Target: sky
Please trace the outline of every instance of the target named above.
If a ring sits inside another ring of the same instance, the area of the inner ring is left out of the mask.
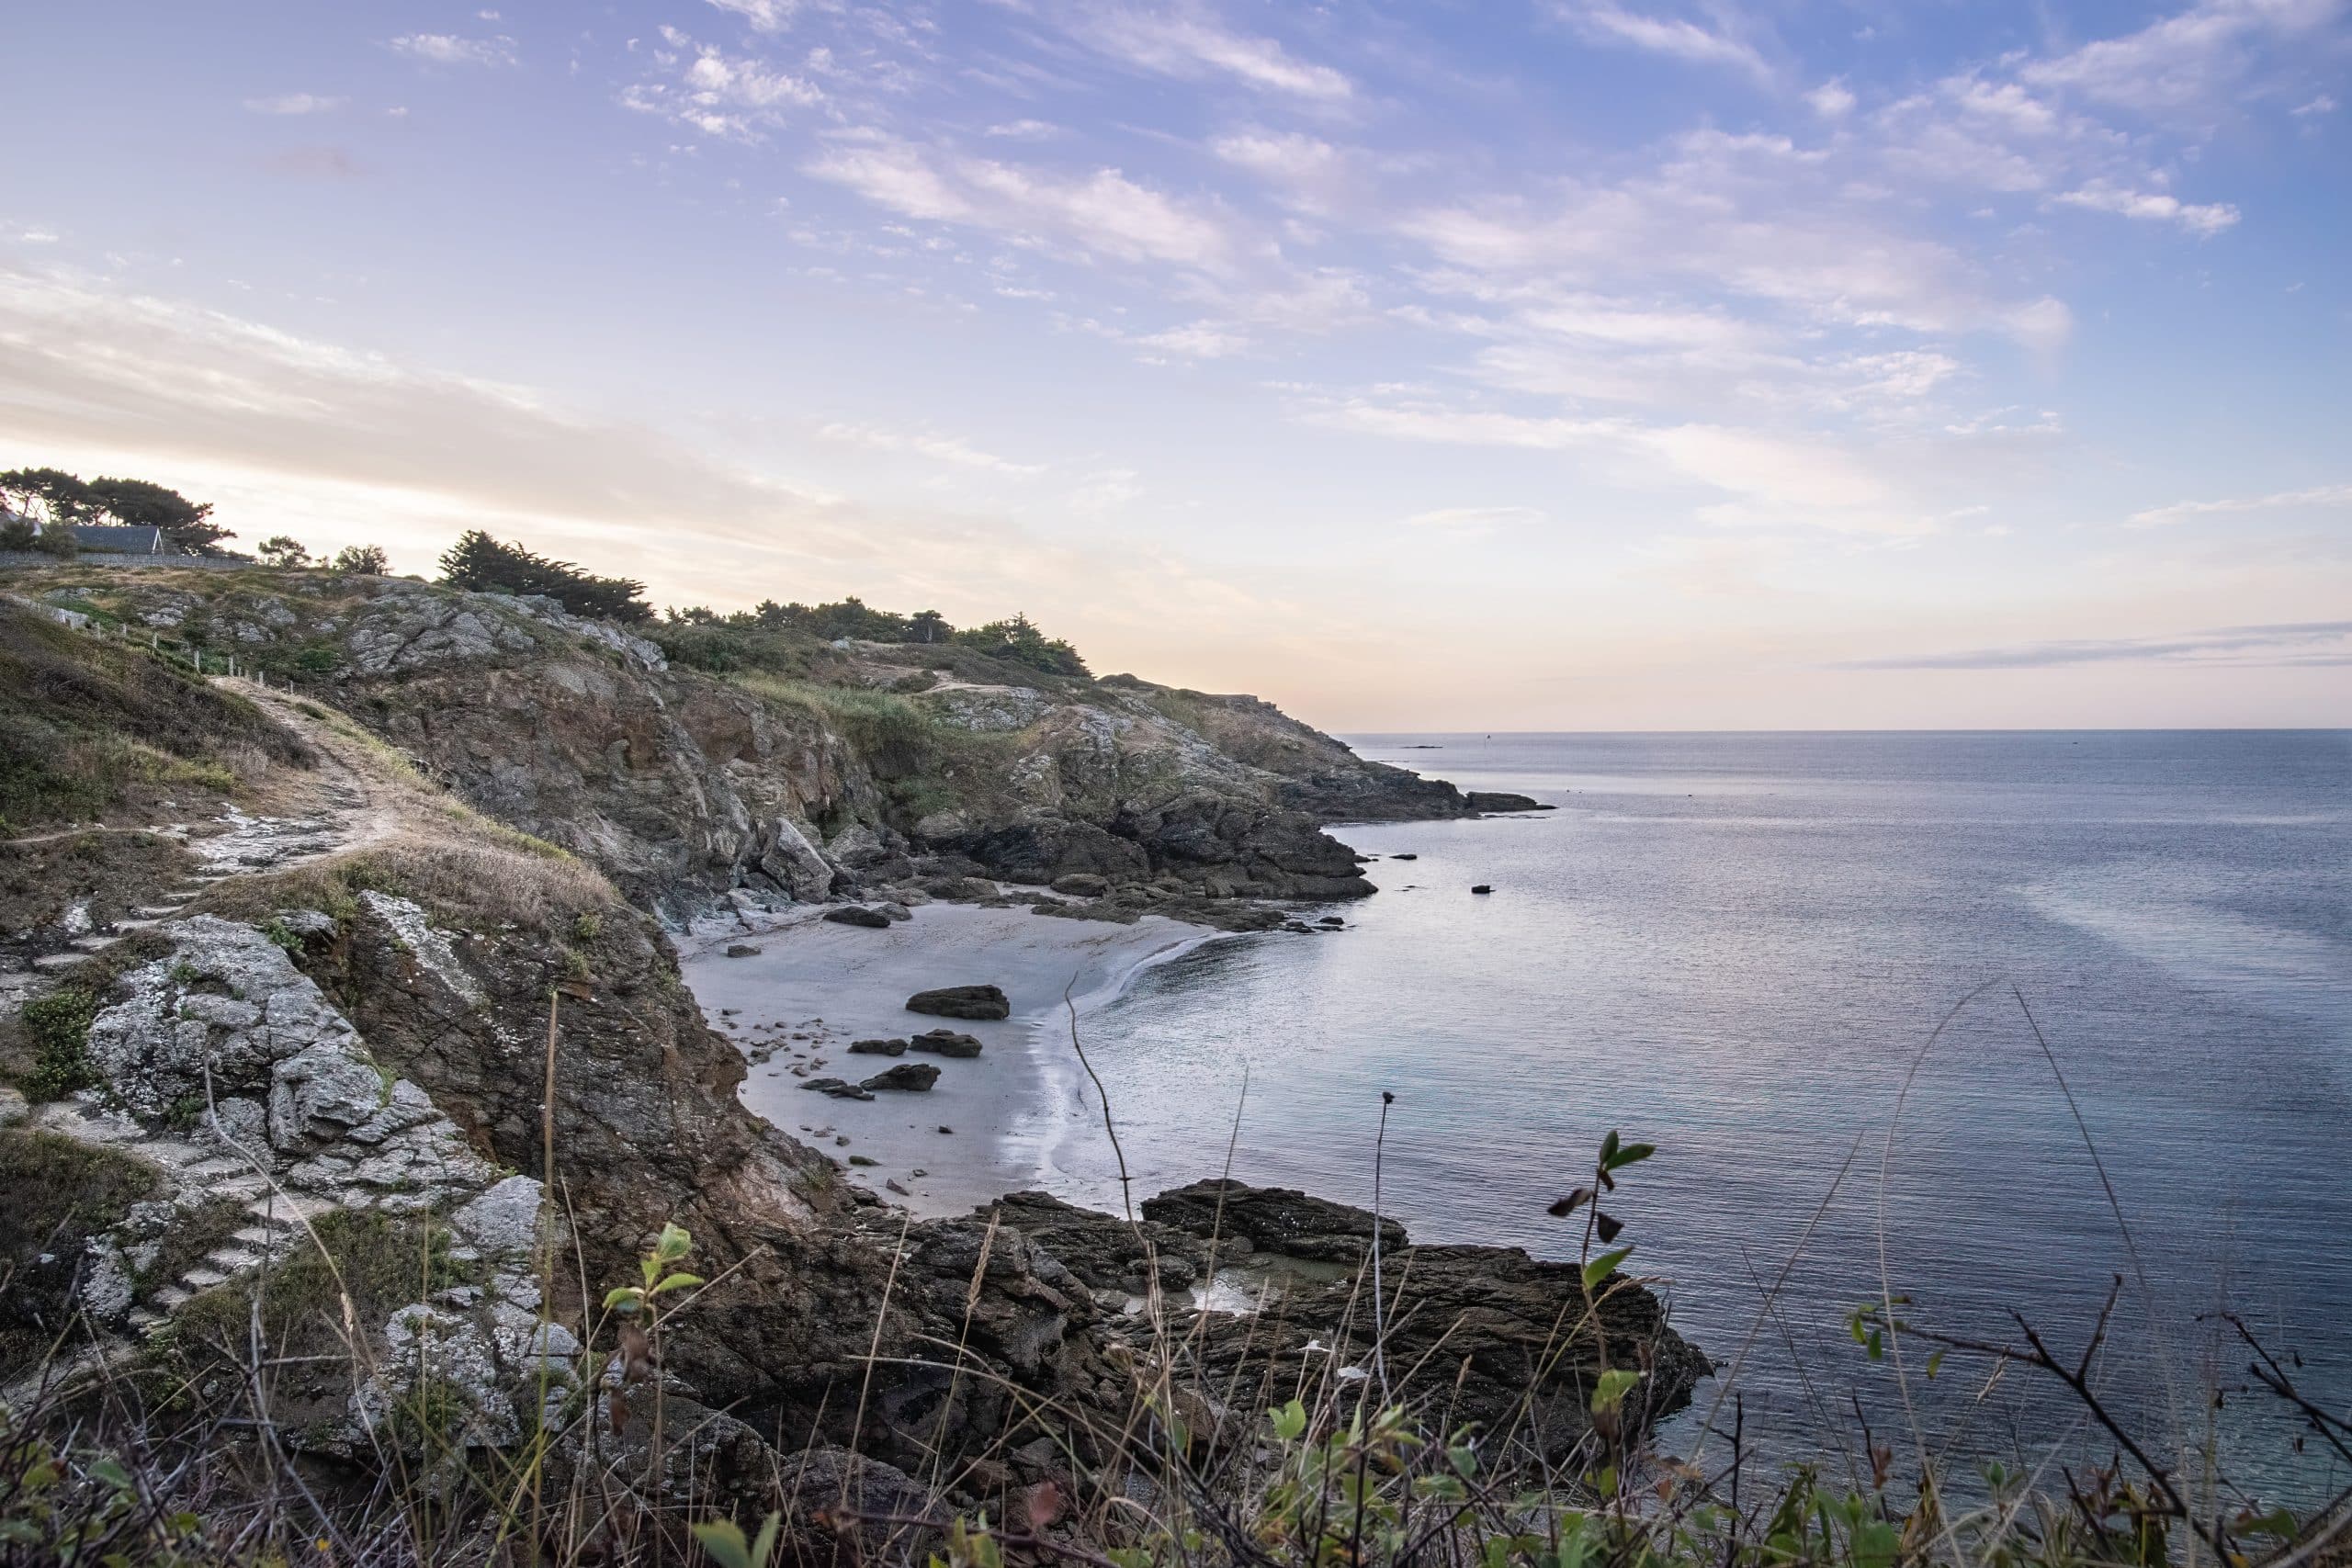
[[[1140,0],[628,0],[616,4],[74,3],[0,14],[0,463],[139,475],[211,501],[244,547],[288,533],[318,550],[372,541],[419,573],[468,526],[642,581],[665,606],[860,597],[967,624],[1023,610],[1109,671],[1264,696],[1323,728],[1345,730],[2352,726],[2352,0],[2193,0],[2188,4],[1558,0],[1154,4]]]

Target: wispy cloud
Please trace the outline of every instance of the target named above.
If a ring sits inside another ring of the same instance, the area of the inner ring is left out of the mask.
[[[2262,62],[2266,51],[2279,49],[2329,28],[2345,13],[2344,0],[2203,0],[2132,33],[2090,42],[2063,55],[2025,64],[2019,75],[2033,85],[2075,92],[2095,100],[2149,115],[2201,115],[2228,99]]]
[[[2352,620],[2233,626],[2166,636],[2132,638],[2052,640],[1936,654],[1898,656],[1848,661],[1830,666],[1837,669],[1891,671],[2035,669],[2117,662],[2143,662],[2310,667],[2352,665]]]
[[[2352,484],[2316,487],[2255,497],[2182,502],[2133,513],[2130,522],[2142,527],[2175,525],[2199,516],[2304,507],[2352,506]]]
[[[708,4],[722,11],[732,14],[741,18],[756,30],[764,33],[778,33],[787,28],[799,8],[799,0],[708,0]]]
[[[1073,175],[924,146],[878,132],[843,134],[802,167],[812,176],[845,186],[883,207],[910,218],[970,226],[1053,246],[1067,246],[1126,261],[1155,261],[1217,270],[1231,259],[1233,243],[1218,219],[1107,167]]]
[[[1587,41],[1660,54],[1694,64],[1731,67],[1761,80],[1769,80],[1772,70],[1760,53],[1750,44],[1694,21],[1629,9],[1606,0],[1575,0],[1555,6],[1555,12]]]
[[[1171,12],[1083,3],[1075,11],[1077,34],[1098,51],[1136,68],[1182,80],[1218,75],[1261,90],[1307,100],[1333,102],[1349,98],[1354,90],[1349,77],[1333,67],[1295,59],[1275,39],[1235,31],[1201,10],[1181,6]]]
[[[2055,197],[2059,203],[2139,220],[2173,222],[2200,236],[2211,236],[2237,223],[2241,216],[2237,208],[2228,204],[2186,204],[2167,193],[2135,191],[2104,182],[2097,182]]]
[[[1499,505],[1442,508],[1418,513],[1403,519],[1405,525],[1468,537],[1484,537],[1500,529],[1531,526],[1549,521],[1546,514],[1538,509],[1519,505]]]
[[[268,97],[245,99],[243,106],[250,112],[278,116],[301,116],[326,113],[340,108],[347,101],[345,97],[322,96],[304,92],[295,92]]]
[[[1018,463],[975,447],[960,437],[944,436],[926,431],[901,431],[876,425],[836,422],[820,426],[817,434],[825,440],[885,452],[910,454],[961,468],[981,470],[1009,477],[1033,477],[1047,471],[1045,465]]]
[[[417,33],[394,37],[388,45],[397,52],[432,64],[454,66],[502,67],[518,63],[516,40],[504,35],[481,39],[448,34]]]

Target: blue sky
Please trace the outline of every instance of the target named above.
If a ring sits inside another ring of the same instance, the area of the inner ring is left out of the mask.
[[[2352,723],[2352,0],[2202,0],[2184,6],[1635,4],[1629,0],[1328,6],[648,0],[605,6],[85,4],[10,9],[0,161],[0,460],[138,472],[215,499],[244,540],[381,541],[412,570],[470,525],[649,581],[660,602],[728,606],[846,593],[969,621],[1023,607],[1113,669],[1268,696],[1332,728],[1653,728]]]

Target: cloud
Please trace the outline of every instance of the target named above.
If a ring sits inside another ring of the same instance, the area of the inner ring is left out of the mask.
[[[2352,666],[2352,620],[2233,626],[2157,637],[2052,640],[1939,654],[1899,656],[1848,661],[1829,666],[1834,669],[1875,671],[2043,669],[2098,663],[2128,662],[2236,666]]]
[[[243,106],[250,112],[278,116],[300,116],[330,112],[344,106],[348,101],[345,97],[319,96],[308,93],[298,92],[263,98],[245,99]]]
[[[622,92],[621,103],[639,111],[663,115],[708,135],[748,141],[782,121],[787,109],[810,107],[824,101],[825,93],[809,81],[773,68],[750,56],[731,55],[717,46],[699,46],[684,56],[665,54],[661,58],[676,71],[674,82],[634,84]]]
[[[2338,107],[2337,101],[2329,95],[2323,93],[2290,109],[2290,114],[2296,118],[2307,119],[2334,113]]]
[[[1048,122],[1034,118],[1021,118],[987,127],[986,134],[989,137],[1022,141],[1038,141],[1048,140],[1062,134],[1061,128]]]
[[[1401,520],[1408,527],[1431,529],[1468,537],[1483,537],[1501,528],[1532,526],[1548,522],[1547,514],[1535,508],[1515,505],[1441,508],[1415,513]]]
[[[2178,502],[2133,513],[2129,521],[2137,526],[2154,526],[2173,525],[2199,516],[2290,508],[2352,506],[2352,483],[2278,492],[2257,497]]]
[[[426,62],[440,65],[500,67],[516,65],[518,59],[515,39],[503,35],[487,39],[474,39],[447,34],[418,33],[400,36],[389,40],[389,46],[396,51]]]
[[[1129,178],[1114,167],[1071,175],[926,147],[871,131],[844,136],[802,166],[808,175],[849,187],[871,201],[910,218],[971,226],[1047,244],[1073,244],[1086,252],[1128,261],[1156,261],[1216,270],[1231,260],[1232,242],[1219,220]]]
[[[1182,80],[1223,75],[1254,88],[1321,103],[1349,99],[1354,88],[1347,76],[1333,68],[1294,59],[1277,40],[1234,32],[1196,10],[1182,7],[1172,12],[1150,12],[1129,6],[1102,6],[1083,3],[1078,10],[1077,34],[1095,49],[1133,67]]]
[[[947,464],[1012,477],[1032,477],[1046,472],[1045,465],[1017,463],[973,446],[961,438],[945,437],[926,432],[902,432],[867,424],[831,423],[821,426],[817,433],[822,439],[878,451],[910,453]]]
[[[2210,237],[2235,224],[2241,216],[2236,207],[2227,204],[2187,205],[2168,194],[2134,191],[2099,181],[2055,197],[2058,203],[2138,220],[2173,222],[2201,237]]]
[[[1696,64],[1728,66],[1764,81],[1773,74],[1764,59],[1752,46],[1689,20],[1646,15],[1600,0],[1580,0],[1554,7],[1556,13],[1588,41],[1606,45],[1629,47]]]
[[[0,268],[0,446],[85,470],[141,472],[221,500],[223,518],[248,540],[284,531],[312,541],[329,518],[349,542],[379,541],[401,562],[424,563],[468,526],[524,537],[552,553],[643,579],[666,601],[742,608],[760,598],[860,592],[879,603],[933,604],[956,619],[985,619],[1024,605],[1072,635],[1139,639],[1129,628],[1164,624],[1169,591],[1201,603],[1201,621],[1185,635],[1244,637],[1266,624],[1262,599],[1131,536],[1076,547],[1030,534],[1003,517],[831,500],[640,423],[575,413],[537,390],[417,367],[181,301],[126,292],[96,279]],[[1071,506],[1110,512],[1142,494],[1135,473],[1111,468],[1088,474]]]
[[[756,30],[765,34],[785,31],[799,8],[798,0],[707,0],[716,8],[741,17]]]
[[[1128,340],[1137,345],[1193,359],[1223,358],[1245,353],[1253,345],[1247,335],[1210,321],[1199,321],[1176,328],[1134,337]]]
[[[2061,56],[2023,65],[2018,75],[2032,85],[2076,92],[2088,98],[2151,115],[2172,115],[2214,109],[2256,69],[2265,50],[2323,31],[2344,12],[2344,0],[2202,0],[2184,10],[2132,33],[2091,42]]]
[[[1920,532],[1925,525],[1894,508],[1888,488],[1844,450],[1817,439],[1702,423],[1647,424],[1629,420],[1525,415],[1501,412],[1356,399],[1299,410],[1304,423],[1395,439],[1557,452],[1584,451],[1616,460],[1626,482],[1650,484],[1662,479],[1702,485],[1738,497],[1747,506],[1713,513],[1710,520],[1734,525],[1786,524],[1845,532],[1902,534]]]
[[[1842,78],[1825,83],[1805,94],[1805,100],[1816,113],[1828,119],[1840,119],[1852,111],[1858,101],[1856,95],[1847,87]]]

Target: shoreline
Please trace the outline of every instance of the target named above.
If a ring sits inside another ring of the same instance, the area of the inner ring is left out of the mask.
[[[1233,932],[1150,914],[1129,925],[1053,918],[1021,908],[935,903],[914,908],[911,919],[878,931],[824,921],[820,906],[680,937],[680,974],[712,1027],[745,1055],[747,1073],[738,1097],[754,1114],[842,1161],[843,1177],[922,1218],[963,1214],[1008,1192],[1040,1186],[1083,1094],[1084,1075],[1066,1043],[1065,987],[1080,1018],[1119,998],[1144,971]],[[906,1011],[905,999],[921,988],[992,983],[1006,991],[1012,1016],[1000,1021],[943,1019]],[[842,1100],[800,1088],[810,1077],[865,1078],[900,1063],[931,1063],[942,1070],[931,1091],[879,1091],[872,1100]],[[936,1026],[971,1034],[983,1043],[979,1056],[957,1060],[912,1052],[898,1056],[849,1053],[853,1040],[908,1037]],[[726,956],[737,945],[760,949],[752,956]]]

